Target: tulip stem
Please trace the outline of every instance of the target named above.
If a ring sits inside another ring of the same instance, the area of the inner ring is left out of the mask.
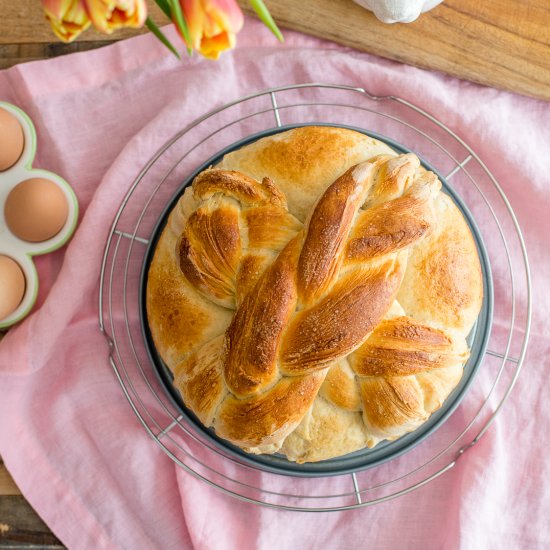
[[[178,52],[175,48],[170,41],[149,16],[146,20],[146,25],[149,30],[172,52],[178,59],[182,59],[181,58]]]
[[[264,4],[263,0],[250,0],[250,4],[258,16],[261,21],[266,25],[277,38],[281,42],[285,41],[284,40],[283,36],[277,25],[273,19],[268,9]]]
[[[172,18],[175,22],[183,37],[186,43],[187,49],[188,54],[191,55],[192,51],[192,43],[190,33],[185,19],[182,10],[179,0],[167,0],[171,8]]]
[[[170,19],[172,18],[170,6],[167,0],[155,0],[156,3],[168,18]]]

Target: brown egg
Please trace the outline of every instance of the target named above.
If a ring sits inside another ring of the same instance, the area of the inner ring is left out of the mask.
[[[63,227],[68,217],[68,206],[67,199],[60,187],[51,181],[43,178],[33,178],[24,181],[12,189],[7,198],[4,209],[5,220],[8,227],[14,235],[23,240],[33,242],[41,242],[49,239],[56,235]]]
[[[21,156],[24,148],[24,137],[23,130],[17,118],[5,109],[0,108],[0,172],[4,171],[15,165]]]
[[[17,263],[9,257],[0,254],[0,321],[8,316],[15,311],[23,299],[25,292],[25,277],[23,271]]]

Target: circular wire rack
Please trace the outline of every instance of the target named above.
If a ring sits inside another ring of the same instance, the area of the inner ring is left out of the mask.
[[[510,395],[522,367],[529,338],[531,318],[531,280],[524,240],[513,210],[497,181],[475,152],[442,122],[410,102],[396,96],[374,96],[364,88],[314,83],[269,89],[250,95],[207,113],[171,137],[147,163],[131,185],[116,214],[107,238],[100,277],[99,306],[99,325],[110,346],[110,363],[128,402],[148,434],[173,461],[190,474],[225,493],[242,500],[274,508],[298,511],[330,511],[354,509],[382,502],[413,491],[453,468],[466,451],[474,446],[486,432]],[[435,167],[466,205],[475,220],[486,248],[495,295],[493,318],[487,345],[475,381],[458,407],[440,428],[404,455],[369,469],[328,477],[301,477],[267,472],[215,445],[187,421],[161,385],[148,355],[140,321],[140,275],[150,238],[166,206],[197,167],[220,151],[249,136],[286,125],[324,124],[353,126],[384,136],[412,150],[424,161]]]

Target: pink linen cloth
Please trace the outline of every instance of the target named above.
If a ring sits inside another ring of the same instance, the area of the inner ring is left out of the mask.
[[[70,548],[410,548],[547,548],[550,544],[550,434],[550,401],[548,395],[549,342],[550,218],[550,106],[546,103],[383,60],[287,31],[285,45],[278,45],[260,24],[248,20],[237,50],[224,54],[218,64],[198,57],[177,61],[150,36],[139,37],[98,50],[19,66],[0,72],[0,98],[18,105],[30,115],[38,130],[38,154],[34,165],[57,172],[72,183],[80,203],[81,217],[77,232],[67,248],[36,259],[42,287],[34,313],[0,342],[0,453],[22,492],[58,537]],[[451,471],[413,493],[370,508],[327,514],[281,512],[239,502],[197,481],[176,466],[149,438],[125,400],[108,361],[108,346],[99,331],[97,306],[100,263],[109,227],[129,184],[147,159],[177,130],[212,108],[255,91],[274,86],[317,81],[363,86],[378,94],[398,93],[441,118],[476,150],[498,178],[518,215],[532,260],[535,304],[532,339],[524,370],[507,406],[484,438],[463,457]]]

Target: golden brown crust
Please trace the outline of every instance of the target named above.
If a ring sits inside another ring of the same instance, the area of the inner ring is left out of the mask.
[[[270,205],[247,209],[243,214],[247,229],[248,241],[248,248],[265,248],[280,251],[302,228],[302,224],[291,215],[284,209]]]
[[[384,316],[395,298],[404,273],[401,261],[387,263],[376,269],[357,269],[347,273],[333,287],[328,295],[312,308],[297,313],[291,321],[285,336],[281,352],[281,371],[287,374],[294,374],[314,371],[324,368],[333,361],[350,353],[358,347]]]
[[[190,355],[174,368],[174,384],[181,393],[185,403],[197,416],[202,423],[208,427],[212,424],[216,410],[227,393],[227,389],[223,377],[223,342],[224,336],[220,335],[212,340]]]
[[[477,251],[465,222],[451,200],[440,192],[440,183],[432,173],[424,170],[414,154],[396,156],[387,146],[356,132],[337,128],[306,127],[265,138],[225,156],[219,166],[202,172],[174,209],[160,239],[149,271],[147,291],[148,320],[157,349],[175,374],[175,383],[185,402],[205,425],[214,427],[218,435],[254,453],[281,451],[297,462],[322,460],[371,446],[383,439],[394,439],[418,427],[444,401],[460,379],[468,353],[465,337],[479,310],[482,286]]]
[[[224,333],[232,318],[232,312],[215,304],[201,295],[187,280],[179,268],[179,259],[176,253],[178,237],[183,228],[179,210],[175,209],[170,215],[169,222],[163,231],[150,266],[147,281],[146,304],[148,322],[157,351],[171,370],[185,356],[216,336]]]
[[[350,367],[346,359],[340,359],[329,368],[324,382],[320,391],[320,395],[338,407],[345,410],[352,411],[360,411],[362,406],[357,380],[354,372]]]
[[[265,203],[269,203],[283,207],[286,206],[286,200],[284,196],[269,178],[263,178],[261,183],[241,172],[216,169],[210,169],[202,172],[197,176],[193,182],[193,191],[196,197],[203,200],[210,198],[216,193],[221,193],[225,195],[233,197],[246,205],[255,205]]]
[[[312,404],[324,379],[324,372],[301,377],[290,377],[282,378],[275,386],[258,397],[254,396],[243,399],[237,399],[231,396],[227,397],[220,407],[215,424],[216,431],[221,436],[241,446],[252,447],[269,444],[274,441],[283,441],[288,434],[294,429]]]
[[[236,272],[239,266],[241,253],[241,244],[239,224],[239,210],[233,204],[217,204],[200,208],[190,216],[178,246],[179,262],[180,269],[188,281],[204,295],[213,297],[219,304],[230,307],[234,304]]]
[[[194,297],[187,294],[186,289],[179,286],[187,284],[178,277],[178,273],[171,269],[156,272],[156,277],[148,277],[148,294],[147,307],[149,323],[153,337],[156,342],[162,342],[157,348],[168,365],[172,366],[187,353],[193,350],[196,342],[200,342],[202,336],[207,333],[210,325],[209,307]],[[156,263],[162,262],[160,253]],[[181,339],[181,334],[186,334],[185,338]],[[172,284],[175,280],[179,284]]]
[[[463,338],[454,339],[443,331],[425,325],[409,317],[397,317],[380,323],[365,343],[350,359],[350,364],[358,376],[406,376],[464,363],[468,357],[467,346]]]
[[[347,247],[346,255],[348,261],[357,261],[366,260],[377,257],[409,247],[413,243],[418,242],[432,231],[434,225],[434,215],[432,206],[433,198],[440,188],[440,183],[431,172],[429,177],[418,178],[414,185],[402,196],[374,206],[363,211],[358,217]]]
[[[395,157],[392,155],[381,155],[371,160],[376,162],[377,171],[375,177],[376,183],[366,200],[364,206],[368,208],[400,197],[412,184],[415,178],[416,173],[420,165],[418,157],[413,154],[406,154]],[[377,162],[379,160],[383,162]]]
[[[351,166],[368,160],[379,154],[396,155],[389,147],[378,141],[362,134],[341,128],[311,126],[298,128],[259,140],[241,149],[226,155],[220,164],[220,168],[240,171],[257,180],[268,176],[284,194],[288,202],[289,211],[301,221],[305,221],[313,206],[325,189],[347,170]]]
[[[277,375],[276,362],[282,333],[295,308],[297,296],[296,287],[296,262],[299,249],[299,241],[296,237],[288,244],[275,261],[262,276],[253,290],[247,295],[238,309],[226,333],[227,354],[224,366],[225,379],[231,391],[238,397],[249,396],[271,383]]]
[[[276,257],[276,253],[269,253],[262,250],[247,254],[242,258],[241,265],[238,273],[236,295],[237,305],[240,306],[245,297],[250,293],[268,266],[273,262]]]
[[[458,209],[447,195],[440,193],[435,202],[438,223],[432,235],[414,247],[411,253],[406,274],[397,299],[408,314],[423,322],[438,327],[460,331],[465,337],[470,331],[481,307],[483,289],[481,269],[475,243],[466,222]]]
[[[423,394],[415,377],[394,376],[378,377],[361,378],[359,382],[362,397],[364,421],[369,431],[376,437],[392,439],[402,434],[405,428],[405,433],[414,429],[424,421],[428,415],[424,407]]]
[[[304,306],[312,305],[322,294],[326,293],[327,288],[336,278],[343,259],[342,250],[345,246],[349,232],[357,211],[365,199],[372,182],[371,175],[375,168],[375,164],[367,162],[349,169],[328,188],[322,196],[316,206],[306,227],[306,235],[303,243],[298,266],[298,286],[300,301]]]

